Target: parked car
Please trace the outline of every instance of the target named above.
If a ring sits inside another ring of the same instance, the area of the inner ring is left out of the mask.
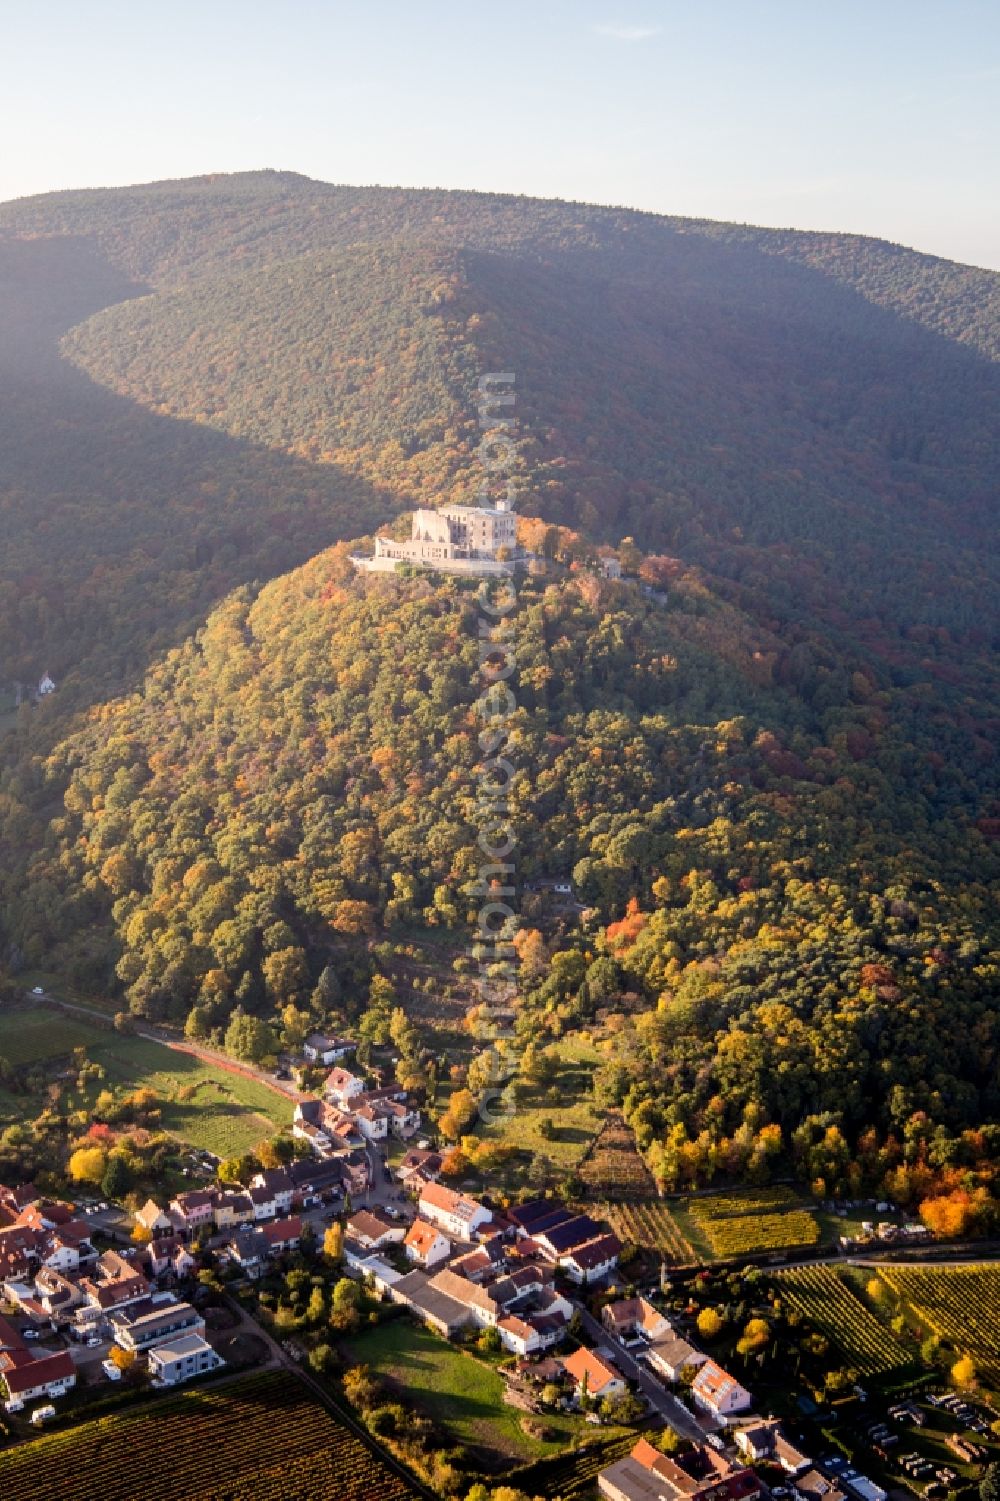
[[[35,1329],[27,1328],[22,1331],[22,1338],[27,1341],[39,1340],[40,1336],[39,1332]]]

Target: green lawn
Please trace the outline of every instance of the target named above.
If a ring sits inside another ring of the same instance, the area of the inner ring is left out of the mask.
[[[88,1059],[105,1067],[105,1086],[121,1092],[144,1086],[154,1090],[162,1101],[162,1122],[165,1129],[191,1145],[225,1156],[240,1154],[291,1123],[293,1102],[265,1084],[147,1040],[117,1033],[51,1007],[43,1006],[0,1012],[0,1054],[16,1067],[66,1057],[77,1047],[86,1046]],[[31,1101],[14,1097],[14,1113],[26,1114]]]
[[[516,1145],[520,1151],[532,1155],[541,1154],[550,1159],[557,1173],[567,1173],[575,1168],[588,1142],[600,1125],[604,1114],[594,1106],[592,1081],[594,1071],[603,1058],[593,1045],[578,1037],[564,1039],[557,1048],[562,1064],[558,1080],[548,1099],[545,1091],[537,1091],[519,1103],[511,1116],[479,1130],[479,1134]],[[551,1122],[553,1134],[550,1139],[542,1134],[546,1122]]]
[[[384,1323],[352,1339],[344,1348],[349,1362],[367,1365],[377,1376],[397,1385],[405,1397],[460,1443],[490,1454],[524,1461],[555,1453],[586,1430],[581,1419],[571,1416],[538,1416],[552,1435],[550,1442],[529,1437],[520,1425],[524,1412],[503,1402],[504,1384],[495,1367],[405,1318]]]
[[[87,1051],[90,1058],[105,1068],[107,1085],[143,1086],[153,1089],[163,1101],[162,1118],[164,1128],[194,1146],[226,1157],[247,1151],[266,1137],[291,1124],[293,1105],[290,1099],[262,1083],[147,1040],[119,1034],[103,1034],[100,1043]],[[189,1098],[177,1098],[180,1091],[186,1095],[190,1087],[195,1091]]]

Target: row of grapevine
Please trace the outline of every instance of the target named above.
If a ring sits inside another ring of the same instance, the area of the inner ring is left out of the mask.
[[[220,1501],[227,1495],[259,1501],[293,1501],[297,1494],[307,1501],[407,1501],[414,1493],[375,1454],[310,1398],[296,1377],[269,1373],[210,1390],[195,1390],[45,1435],[0,1455],[0,1495],[17,1496],[20,1501],[93,1501],[125,1501],[158,1491],[167,1475],[172,1501]]]
[[[690,1264],[698,1260],[690,1243],[681,1231],[668,1206],[658,1199],[633,1203],[604,1203],[596,1206],[593,1212],[608,1223],[622,1241],[657,1253],[670,1263],[676,1265]]]
[[[686,1201],[686,1210],[715,1257],[728,1259],[764,1251],[813,1246],[819,1243],[820,1227],[812,1212],[800,1206],[795,1195],[787,1188],[753,1190],[741,1193],[693,1197]]]
[[[588,1197],[616,1201],[650,1198],[655,1195],[656,1185],[643,1158],[637,1148],[633,1132],[618,1112],[609,1112],[606,1121],[577,1166],[577,1173],[584,1183]]]
[[[985,1264],[927,1267],[880,1266],[877,1273],[925,1330],[938,1336],[948,1347],[972,1358],[981,1376],[1000,1382],[1000,1265]]]
[[[827,1264],[790,1270],[778,1274],[777,1281],[783,1299],[805,1319],[809,1325],[830,1340],[859,1375],[870,1376],[883,1374],[908,1364],[911,1359],[909,1352],[852,1291],[836,1268]]]

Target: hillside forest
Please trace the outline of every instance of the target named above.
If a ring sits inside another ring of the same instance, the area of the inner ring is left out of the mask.
[[[758,230],[523,199],[343,188],[270,173],[38,198],[0,206],[0,435],[0,690],[52,673],[57,692],[0,713],[0,962],[14,991],[32,971],[248,1057],[264,1057],[321,1023],[399,1046],[410,1081],[456,1141],[470,1135],[490,1071],[510,1088],[578,1033],[598,1041],[597,1102],[622,1108],[657,1181],[667,1189],[794,1172],[825,1192],[873,1188],[978,1230],[997,1224],[1000,1024],[995,677],[998,277],[874,241]],[[520,886],[554,874],[573,881],[575,921],[523,910],[510,929],[519,971],[511,1037],[493,1038],[472,1006],[462,1025],[485,1049],[454,1090],[436,1044],[409,1020],[392,955],[426,944],[439,958],[442,986],[464,973],[476,914],[479,614],[470,583],[425,575],[358,578],[348,554],[415,505],[473,498],[478,484],[476,382],[491,369],[516,372],[516,480],[522,542],[544,559],[518,579],[516,709],[507,734]],[[597,546],[615,548],[626,577],[608,581],[593,564]]]

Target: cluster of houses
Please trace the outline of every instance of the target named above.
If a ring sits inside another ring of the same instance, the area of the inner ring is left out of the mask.
[[[76,1383],[77,1369],[71,1350],[37,1351],[29,1347],[43,1331],[62,1331],[90,1346],[110,1341],[133,1356],[144,1355],[154,1384],[168,1387],[223,1363],[204,1337],[205,1323],[195,1309],[166,1292],[156,1292],[148,1274],[153,1268],[139,1250],[98,1252],[89,1239],[87,1224],[75,1218],[71,1205],[44,1198],[27,1186],[18,1190],[0,1189],[0,1259],[4,1297],[28,1320],[23,1331],[8,1320],[0,1320],[0,1372],[6,1392],[5,1407],[8,1412],[20,1411],[29,1400],[63,1397]],[[110,1361],[104,1369],[116,1378],[120,1368]]]
[[[779,1419],[757,1420],[733,1432],[736,1456],[730,1459],[723,1451],[706,1444],[669,1457],[643,1438],[628,1454],[605,1469],[598,1476],[599,1493],[609,1501],[747,1501],[771,1494],[788,1494],[795,1501],[886,1501],[886,1492],[839,1461],[837,1471],[817,1463],[790,1439]],[[752,1467],[761,1463],[781,1472],[780,1483],[769,1477],[765,1485]]]
[[[611,1334],[626,1341],[635,1337],[643,1341],[645,1363],[652,1372],[669,1383],[678,1384],[683,1376],[690,1377],[690,1394],[697,1406],[717,1423],[727,1424],[751,1408],[753,1399],[749,1390],[682,1335],[665,1316],[646,1300],[640,1297],[610,1303],[602,1310],[602,1322]]]
[[[376,1210],[364,1210],[348,1219],[344,1251],[347,1268],[370,1279],[386,1297],[409,1308],[422,1321],[450,1339],[468,1328],[495,1328],[504,1349],[522,1357],[546,1351],[562,1341],[573,1314],[573,1304],[554,1286],[558,1273],[578,1283],[591,1282],[615,1269],[621,1245],[590,1217],[554,1207],[551,1201],[541,1200],[500,1214],[477,1199],[437,1182],[441,1159],[435,1152],[408,1152],[397,1173],[417,1200],[416,1218],[408,1226]]]
[[[753,1470],[730,1460],[722,1453],[707,1445],[698,1446],[675,1456],[667,1456],[646,1439],[640,1439],[627,1455],[601,1472],[598,1477],[598,1487],[601,1495],[611,1501],[747,1501],[768,1494]]]
[[[302,1100],[295,1107],[292,1132],[295,1137],[306,1142],[317,1156],[326,1158],[393,1137],[405,1140],[412,1138],[421,1125],[421,1112],[409,1101],[407,1091],[395,1082],[382,1087],[370,1088],[363,1079],[338,1062],[324,1079],[322,1097]],[[342,1057],[355,1046],[344,1039],[314,1034],[304,1043],[303,1052],[308,1059],[324,1063],[330,1058]]]

